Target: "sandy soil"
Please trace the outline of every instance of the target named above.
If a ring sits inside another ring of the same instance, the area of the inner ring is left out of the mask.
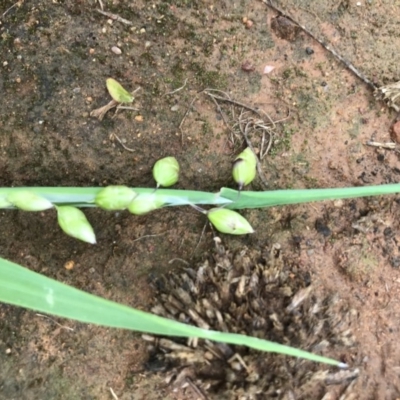
[[[151,167],[157,159],[170,154],[178,158],[183,172],[178,187],[213,191],[232,184],[231,163],[243,143],[237,137],[234,144],[214,103],[205,94],[199,94],[180,131],[179,126],[189,105],[198,92],[206,88],[225,90],[235,100],[266,111],[277,122],[271,150],[263,160],[263,170],[271,189],[290,188],[339,187],[399,182],[399,152],[365,145],[366,141],[391,142],[390,129],[397,114],[373,95],[372,90],[305,33],[276,20],[277,14],[260,1],[102,1],[105,12],[117,14],[131,23],[118,22],[98,12],[101,2],[77,0],[41,1],[0,1],[0,90],[3,98],[0,110],[0,186],[90,186],[116,184],[152,187]],[[354,329],[357,344],[341,356],[361,370],[347,398],[392,400],[400,398],[400,355],[399,336],[400,254],[399,198],[395,196],[246,211],[244,213],[257,231],[247,238],[222,237],[225,245],[234,251],[241,248],[262,249],[278,242],[292,264],[309,274],[321,291],[334,291],[359,313]],[[142,217],[91,210],[86,212],[97,233],[98,245],[92,247],[64,236],[56,224],[55,213],[1,212],[0,247],[1,256],[80,289],[142,309],[149,309],[154,292],[147,278],[178,267],[177,257],[196,265],[213,251],[213,233],[209,228],[201,235],[204,222],[192,209],[162,210]],[[166,375],[149,370],[147,344],[136,334],[50,318],[18,308],[0,305],[0,399],[113,399],[110,387],[119,399],[157,399],[192,398],[188,392],[175,393],[165,382]],[[400,47],[398,3],[390,1],[324,1],[280,0],[279,6],[329,44],[378,86],[399,81]],[[104,82],[110,75],[132,91],[139,87],[134,104],[138,111],[108,112],[101,122],[89,113],[109,101]],[[260,136],[251,138],[257,150],[261,149]],[[71,259],[76,265],[71,271],[63,267]],[[275,66],[271,73],[263,74],[265,65]],[[259,178],[251,189],[263,189]],[[253,21],[249,29],[243,22],[243,17]],[[113,53],[112,46],[120,48],[121,54]]]

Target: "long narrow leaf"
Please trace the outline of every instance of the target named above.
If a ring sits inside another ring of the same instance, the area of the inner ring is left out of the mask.
[[[279,344],[243,335],[226,333],[203,329],[164,318],[119,304],[84,292],[36,273],[16,264],[0,258],[0,301],[34,310],[84,322],[112,327],[128,329],[143,332],[164,335],[187,337],[197,337],[215,341],[247,346],[256,349],[271,352],[276,352],[292,356],[299,357],[340,367],[345,367],[346,365],[331,359]]]
[[[104,188],[100,187],[88,187],[84,188],[72,187],[20,187],[18,188],[0,188],[0,198],[7,198],[8,195],[17,191],[28,191],[43,197],[56,205],[71,205],[79,207],[96,207],[95,200],[96,195]],[[172,189],[158,189],[156,193],[160,196],[165,203],[173,206],[178,205],[199,204],[220,205],[229,204],[231,200],[222,198],[219,193],[212,193],[200,191]],[[144,193],[150,194],[154,192],[154,188],[132,188],[137,194]],[[15,208],[11,206],[4,208]]]
[[[238,198],[238,191],[227,188],[222,188],[220,193],[222,198],[232,199],[232,203],[227,206],[227,208],[238,209],[272,207],[270,206],[293,204],[317,201],[361,197],[400,193],[400,184],[387,184],[385,185],[343,188],[309,189],[279,190],[258,192],[246,191],[242,191]]]
[[[223,187],[219,193],[213,193],[189,190],[161,189],[157,190],[157,195],[161,197],[166,204],[174,206],[192,204],[207,205],[227,205],[227,208],[235,209],[254,208],[259,208],[316,201],[361,197],[400,193],[400,183],[373,186],[342,188],[280,190],[258,192],[248,191],[243,191],[238,196],[238,191]],[[18,190],[29,191],[42,196],[56,205],[70,205],[82,207],[95,207],[94,199],[96,195],[103,188],[99,187],[78,188],[74,187],[33,187],[29,188],[0,188],[0,199]],[[155,189],[149,188],[132,188],[136,193],[153,193]]]

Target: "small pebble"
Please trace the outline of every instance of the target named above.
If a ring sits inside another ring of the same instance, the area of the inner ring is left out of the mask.
[[[393,141],[397,142],[395,143],[400,143],[400,121],[397,121],[392,127],[391,137]]]
[[[344,201],[341,199],[337,200],[336,200],[333,202],[334,206],[334,207],[338,208],[342,208],[344,204]]]
[[[305,50],[307,55],[311,55],[314,54],[314,50],[310,47],[306,47],[306,48]]]
[[[90,48],[89,50],[89,54],[93,55],[95,53],[95,49],[94,48]]]
[[[244,25],[245,25],[246,30],[247,29],[251,29],[253,25],[253,21],[251,20],[247,20]]]
[[[267,65],[264,67],[263,74],[268,74],[274,70],[275,68],[275,67],[271,65]]]
[[[113,46],[111,49],[112,52],[118,55],[122,54],[122,52],[120,48],[116,46]]]
[[[171,111],[173,111],[174,112],[179,110],[179,105],[175,104],[177,105],[175,105],[171,107]]]
[[[135,120],[139,122],[142,122],[143,120],[143,116],[141,115],[137,115],[136,117],[135,115]]]
[[[64,265],[64,268],[68,270],[72,270],[74,267],[75,266],[75,262],[72,260],[67,261]]]
[[[249,61],[247,60],[241,65],[241,69],[246,72],[251,72],[255,70],[255,69],[254,65]]]

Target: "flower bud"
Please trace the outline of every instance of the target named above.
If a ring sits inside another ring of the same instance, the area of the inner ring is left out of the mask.
[[[236,235],[240,235],[244,234],[253,233],[254,231],[248,221],[238,213],[234,211],[228,209],[222,208],[214,208],[207,211],[207,216],[209,220],[219,232]]]
[[[138,194],[126,186],[120,185],[115,185],[106,187],[99,192],[96,196],[95,201],[96,205],[104,209],[109,210],[122,210],[127,208],[131,202]]]
[[[157,186],[161,186],[168,187],[174,185],[178,181],[179,177],[179,172],[180,168],[178,163],[175,157],[165,157],[165,158],[158,160],[155,164],[153,168],[153,176],[156,182],[157,182]]]
[[[77,208],[72,206],[57,206],[57,212],[58,222],[61,228],[66,234],[70,236],[88,243],[95,244],[96,240],[94,232],[92,227],[86,218],[83,212]]]
[[[239,186],[239,190],[240,189],[252,182],[256,175],[256,157],[252,150],[248,147],[243,151],[241,152],[235,160],[232,171],[232,174],[235,181]]]
[[[239,185],[239,189],[241,189],[252,182],[256,175],[256,167],[248,161],[244,159],[239,158],[234,162],[232,171],[232,175],[235,181]]]
[[[134,99],[134,97],[127,91],[122,87],[122,85],[112,78],[108,78],[106,81],[106,85],[109,93],[110,95],[113,99],[114,100],[119,103],[132,103]]]
[[[250,165],[256,166],[257,162],[257,159],[254,153],[249,146],[245,150],[240,153],[236,159],[236,160],[241,159],[245,160],[250,163]]]
[[[38,195],[32,192],[23,190],[18,190],[8,195],[6,200],[10,203],[16,207],[25,211],[42,211],[53,207],[53,205],[50,201],[45,198]]]
[[[128,209],[132,214],[138,215],[142,215],[154,210],[162,207],[164,203],[155,193],[150,194],[140,194],[129,204]]]

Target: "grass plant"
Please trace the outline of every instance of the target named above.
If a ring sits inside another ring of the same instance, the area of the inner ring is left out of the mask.
[[[134,214],[142,214],[161,207],[190,205],[206,214],[215,227],[223,233],[240,234],[252,233],[253,229],[244,218],[232,209],[259,208],[298,203],[400,193],[400,183],[387,185],[345,188],[294,190],[279,190],[263,192],[241,191],[223,188],[217,193],[187,190],[143,188],[129,188],[125,186],[109,186],[105,188],[45,187],[15,188],[0,188],[0,208],[7,209],[15,208],[27,211],[41,211],[56,207],[59,224],[65,233],[78,239],[94,244],[96,241],[94,232],[84,214],[79,208],[90,207],[98,207],[108,210],[128,209]],[[233,344],[242,345],[265,351],[275,352],[342,367],[346,365],[335,360],[272,342],[242,335],[203,329],[160,317],[97,297],[43,276],[4,259],[0,259],[0,301],[65,318],[112,327],[128,329],[154,334],[201,338]],[[159,164],[154,171],[158,186],[168,186],[178,180],[179,166],[174,158],[170,157],[162,160],[166,165]],[[240,189],[255,177],[255,164],[242,156],[239,161],[244,165],[234,164],[234,177]],[[212,206],[208,213],[200,207],[205,205]]]

